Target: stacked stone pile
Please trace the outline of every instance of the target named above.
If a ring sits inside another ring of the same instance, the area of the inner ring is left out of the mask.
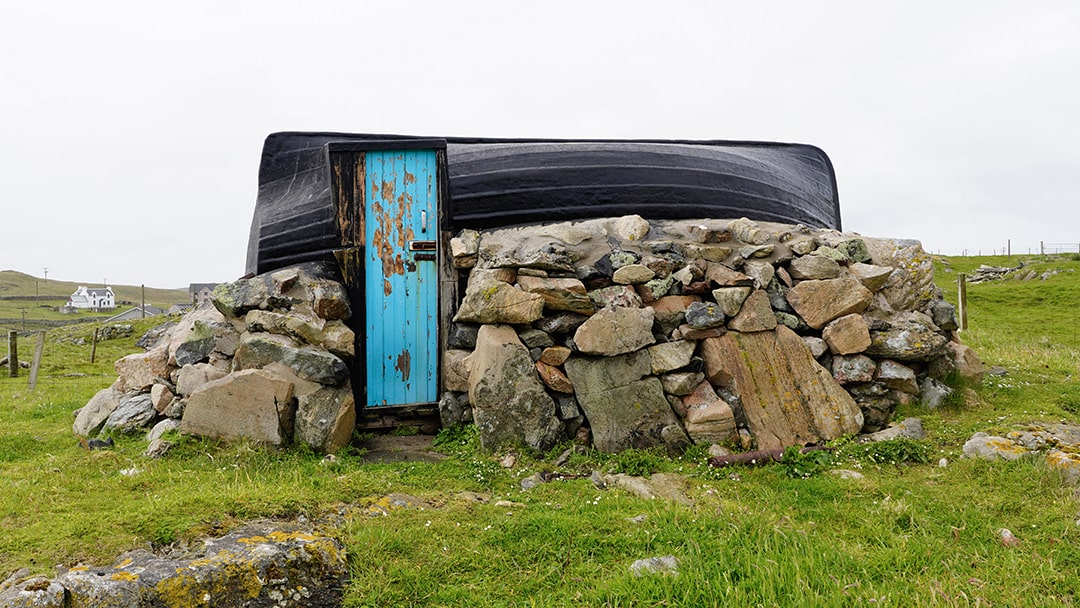
[[[348,298],[332,267],[318,264],[309,264],[219,286],[212,296],[213,305],[196,308],[179,322],[149,333],[142,353],[132,354],[116,362],[118,378],[112,386],[99,392],[76,415],[73,432],[88,437],[99,433],[140,432],[152,426],[150,454],[159,454],[168,447],[159,437],[169,428],[196,435],[225,438],[245,437],[266,444],[304,443],[321,452],[333,452],[350,442],[356,415],[349,368],[354,356],[354,333],[342,322],[352,314]]]
[[[897,404],[918,401],[925,391],[940,391],[939,379],[953,372],[979,376],[982,364],[956,337],[955,311],[934,286],[931,260],[918,243],[746,220],[652,221],[631,217],[461,233],[450,242],[454,266],[467,275],[467,286],[452,325],[444,358],[444,425],[473,417],[486,448],[514,442],[542,450],[588,426],[596,447],[607,452],[661,445],[677,451],[691,442],[735,442],[764,449],[812,443],[886,427]]]

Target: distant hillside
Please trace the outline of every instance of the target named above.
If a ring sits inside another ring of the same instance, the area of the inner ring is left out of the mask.
[[[50,318],[54,315],[42,311],[43,307],[54,307],[63,305],[71,294],[81,285],[92,287],[101,287],[101,282],[73,282],[48,280],[12,270],[2,270],[0,274],[0,317],[11,318],[19,318],[25,309],[28,318]],[[181,304],[190,302],[190,297],[186,289],[171,289],[145,288],[146,305],[166,309],[175,304]],[[111,285],[118,302],[128,302],[139,304],[143,299],[142,290],[139,286]],[[118,305],[117,312],[126,309],[127,305]],[[26,301],[26,297],[34,298],[36,295],[37,301]]]

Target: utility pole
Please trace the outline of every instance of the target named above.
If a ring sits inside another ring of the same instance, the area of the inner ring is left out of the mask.
[[[44,280],[47,284],[48,271],[49,272],[47,267],[45,267],[44,270]]]

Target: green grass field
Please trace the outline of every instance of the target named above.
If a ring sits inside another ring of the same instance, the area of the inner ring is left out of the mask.
[[[930,439],[917,446],[889,444],[870,450],[842,445],[830,467],[861,471],[864,479],[845,479],[827,473],[798,477],[786,466],[711,470],[699,448],[674,461],[649,452],[577,455],[559,471],[587,474],[590,470],[682,473],[694,505],[640,499],[618,490],[597,490],[587,478],[558,481],[521,491],[519,479],[550,467],[560,448],[547,455],[520,455],[511,469],[479,451],[475,434],[466,430],[444,431],[439,446],[449,457],[438,463],[366,464],[358,448],[329,464],[305,450],[270,451],[244,443],[223,444],[183,437],[165,460],[145,460],[142,438],[120,438],[115,450],[86,452],[71,434],[72,411],[115,379],[111,362],[134,349],[133,342],[152,322],[139,322],[133,337],[99,343],[96,364],[89,363],[89,345],[73,344],[67,332],[89,334],[89,327],[50,331],[38,390],[28,391],[26,377],[0,377],[0,577],[24,566],[50,576],[56,564],[107,564],[122,550],[189,541],[257,517],[297,517],[332,522],[348,549],[352,575],[347,606],[1058,606],[1076,604],[1080,577],[1080,502],[1058,474],[1034,460],[994,463],[959,459],[962,444],[975,430],[1004,431],[1033,421],[1080,420],[1080,261],[1067,257],[1028,260],[1031,269],[1060,271],[1047,279],[969,285],[969,329],[962,335],[988,364],[1005,366],[1010,374],[975,387],[977,397],[932,412],[913,405],[897,415],[923,417]],[[1005,265],[1005,258],[948,258],[938,265],[937,280],[951,302],[956,300],[956,276],[982,263]],[[365,516],[365,506],[393,491],[427,500],[429,508],[392,511],[388,517]],[[674,554],[680,562],[678,575],[634,577],[628,568],[636,559]],[[999,529],[1010,529],[1020,541],[1011,547],[1000,543]],[[490,499],[481,504],[462,493],[477,492]],[[119,472],[130,467],[142,471],[130,477]]]

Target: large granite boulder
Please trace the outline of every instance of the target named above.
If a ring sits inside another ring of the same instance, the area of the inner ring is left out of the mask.
[[[294,418],[293,384],[270,371],[253,369],[240,371],[207,383],[188,397],[180,429],[183,433],[224,439],[248,438],[254,441],[274,445],[281,445],[287,442],[284,420]]]

